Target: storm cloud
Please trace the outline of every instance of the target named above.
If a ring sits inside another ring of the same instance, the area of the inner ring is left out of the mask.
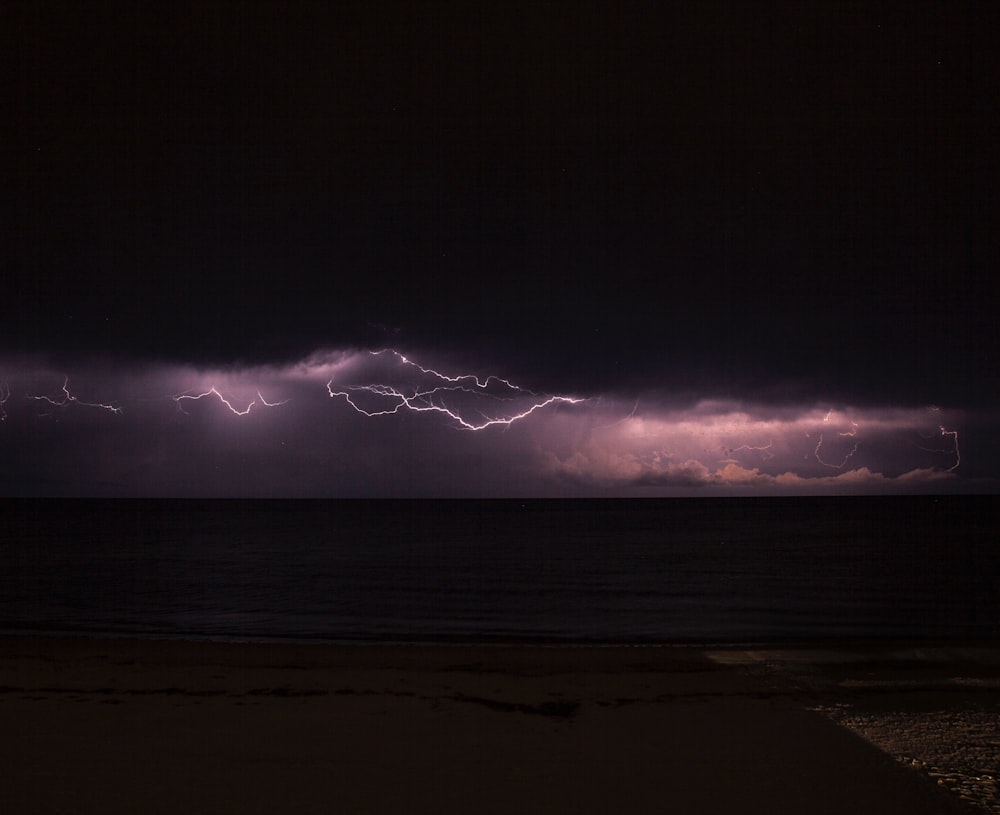
[[[679,400],[654,390],[644,393],[547,392],[521,386],[508,372],[452,368],[447,359],[410,356],[393,349],[321,350],[295,362],[278,365],[213,367],[94,360],[63,371],[36,357],[4,360],[0,441],[4,451],[3,488],[7,494],[46,495],[305,497],[686,495],[907,492],[972,489],[978,481],[965,478],[969,458],[976,462],[978,452],[965,449],[967,414],[958,407],[804,404],[787,401],[745,403],[730,399]]]

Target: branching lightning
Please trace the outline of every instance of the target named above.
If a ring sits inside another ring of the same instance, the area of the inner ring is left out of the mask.
[[[21,410],[39,418],[66,415],[59,423],[80,425],[81,445],[104,443],[110,433],[135,441],[162,432],[161,442],[178,438],[189,419],[201,426],[199,441],[211,445],[218,428],[226,451],[259,438],[258,433],[282,433],[262,447],[259,455],[270,455],[280,441],[282,466],[301,468],[301,486],[333,477],[311,458],[293,459],[321,439],[336,439],[346,456],[364,464],[371,445],[393,445],[400,437],[387,426],[401,421],[404,413],[438,414],[405,424],[409,443],[423,452],[411,466],[444,469],[459,449],[463,457],[481,441],[483,456],[495,456],[499,467],[517,461],[520,473],[533,472],[560,488],[692,489],[778,492],[827,488],[862,492],[960,488],[962,412],[933,407],[931,420],[913,407],[849,407],[818,411],[815,404],[770,404],[713,399],[677,404],[657,392],[622,403],[622,394],[562,394],[530,389],[477,367],[452,367],[433,358],[425,365],[390,347],[379,350],[319,351],[297,363],[251,367],[159,366],[72,371],[74,383],[86,382],[85,395],[104,396],[93,388],[116,382],[108,403],[84,401],[71,389],[65,372],[21,363],[26,381],[0,374],[0,425],[6,443],[26,424],[18,420]],[[473,439],[447,431],[506,430],[517,423],[521,429],[505,436],[495,431]],[[51,445],[56,437],[26,433],[23,444]],[[96,423],[92,418],[95,409],[120,414],[126,417]],[[258,415],[289,403],[295,403],[265,423]],[[232,422],[244,429],[232,435],[221,427]],[[362,424],[372,431],[353,439]],[[906,452],[911,443],[925,453]],[[229,469],[233,483],[244,483]],[[455,478],[473,478],[456,470]],[[330,413],[345,421],[329,422]]]
[[[369,418],[396,414],[404,410],[416,412],[434,412],[444,414],[465,430],[480,431],[493,426],[509,426],[548,406],[555,404],[576,404],[587,401],[583,398],[555,395],[542,397],[507,380],[493,375],[482,378],[474,374],[446,375],[436,370],[419,365],[396,350],[385,349],[369,353],[375,356],[389,353],[405,365],[413,367],[433,380],[446,383],[425,387],[415,387],[406,391],[392,385],[379,383],[345,386],[335,390],[333,377],[327,383],[328,395],[332,398],[340,397],[357,412]],[[494,402],[528,398],[530,403],[523,410],[497,415],[488,414],[477,408],[480,419],[469,419],[453,402],[470,397],[478,404],[487,399]],[[365,408],[356,401],[359,394],[367,394],[380,400],[388,400],[388,406],[376,409]]]
[[[208,390],[198,394],[184,393],[178,394],[171,397],[178,405],[179,409],[183,410],[181,404],[182,400],[198,401],[205,397],[214,396],[233,414],[239,416],[248,415],[254,406],[259,403],[267,407],[276,407],[286,404],[288,400],[272,403],[268,402],[257,390],[257,399],[250,401],[245,408],[241,410],[236,407],[213,386]]]
[[[480,389],[486,389],[491,381],[498,382],[515,392],[532,394],[532,392],[519,387],[507,380],[492,374],[481,380],[476,374],[467,374],[455,376],[449,376],[432,369],[424,367],[411,360],[403,354],[393,349],[380,349],[382,350],[368,352],[373,356],[379,356],[383,354],[389,354],[397,358],[401,363],[414,367],[424,373],[444,381],[455,383],[470,380]]]
[[[30,396],[30,398],[36,401],[43,401],[57,407],[64,407],[72,404],[87,407],[97,408],[117,414],[121,414],[122,410],[120,407],[110,404],[84,402],[80,400],[69,391],[68,386],[68,377],[66,377],[61,389],[63,394],[62,398],[57,400],[45,395]]]

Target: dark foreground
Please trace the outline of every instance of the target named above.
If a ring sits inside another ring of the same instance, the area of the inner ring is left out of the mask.
[[[5,813],[349,812],[592,813],[897,813],[999,812],[997,792],[1000,697],[1000,648],[994,644],[803,648],[590,648],[307,646],[10,637],[0,640],[1,811]]]

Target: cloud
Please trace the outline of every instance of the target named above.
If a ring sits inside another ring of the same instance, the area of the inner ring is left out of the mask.
[[[746,468],[731,462],[713,472],[699,461],[651,466],[640,463],[632,456],[596,463],[578,452],[571,461],[565,462],[549,459],[547,463],[553,473],[578,484],[621,490],[627,488],[667,488],[673,490],[723,491],[746,490],[771,493],[786,492],[859,492],[892,491],[938,485],[956,481],[958,477],[954,473],[932,468],[916,469],[890,477],[863,467],[828,476],[805,476],[787,471],[776,475],[761,472],[759,468]]]
[[[650,463],[643,462],[634,454],[613,454],[606,451],[592,455],[582,451],[576,451],[567,460],[559,460],[553,453],[546,454],[545,465],[550,473],[581,485],[616,487],[624,485],[647,487],[699,488],[712,482],[712,473],[701,462],[690,460],[680,463],[654,461]]]
[[[307,496],[469,496],[875,492],[953,488],[960,480],[965,440],[962,413],[956,409],[747,403],[731,400],[674,401],[646,396],[546,393],[520,387],[515,380],[397,353],[333,348],[285,365],[204,368],[190,365],[121,364],[99,359],[66,372],[38,358],[0,360],[0,438],[6,454],[0,487],[8,494]]]
[[[868,492],[920,489],[958,481],[957,466],[960,461],[959,433],[941,423],[957,421],[961,416],[934,408],[905,409],[899,408],[833,409],[812,405],[796,408],[785,404],[773,410],[762,404],[747,406],[731,402],[705,401],[682,407],[651,407],[613,423],[596,424],[568,455],[547,449],[543,464],[552,477],[578,486],[621,491],[663,488],[673,491],[694,490],[703,494],[734,491],[759,492],[847,491]]]

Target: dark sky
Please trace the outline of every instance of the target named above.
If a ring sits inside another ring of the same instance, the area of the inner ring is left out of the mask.
[[[95,365],[218,368],[294,365],[318,349],[399,348],[469,364],[473,359],[538,391],[656,398],[911,409],[939,406],[973,413],[988,425],[998,398],[997,263],[997,49],[988,3],[275,3],[52,3],[32,1],[3,5],[0,274],[6,287],[0,343],[10,359],[44,359],[46,370],[69,376]]]

